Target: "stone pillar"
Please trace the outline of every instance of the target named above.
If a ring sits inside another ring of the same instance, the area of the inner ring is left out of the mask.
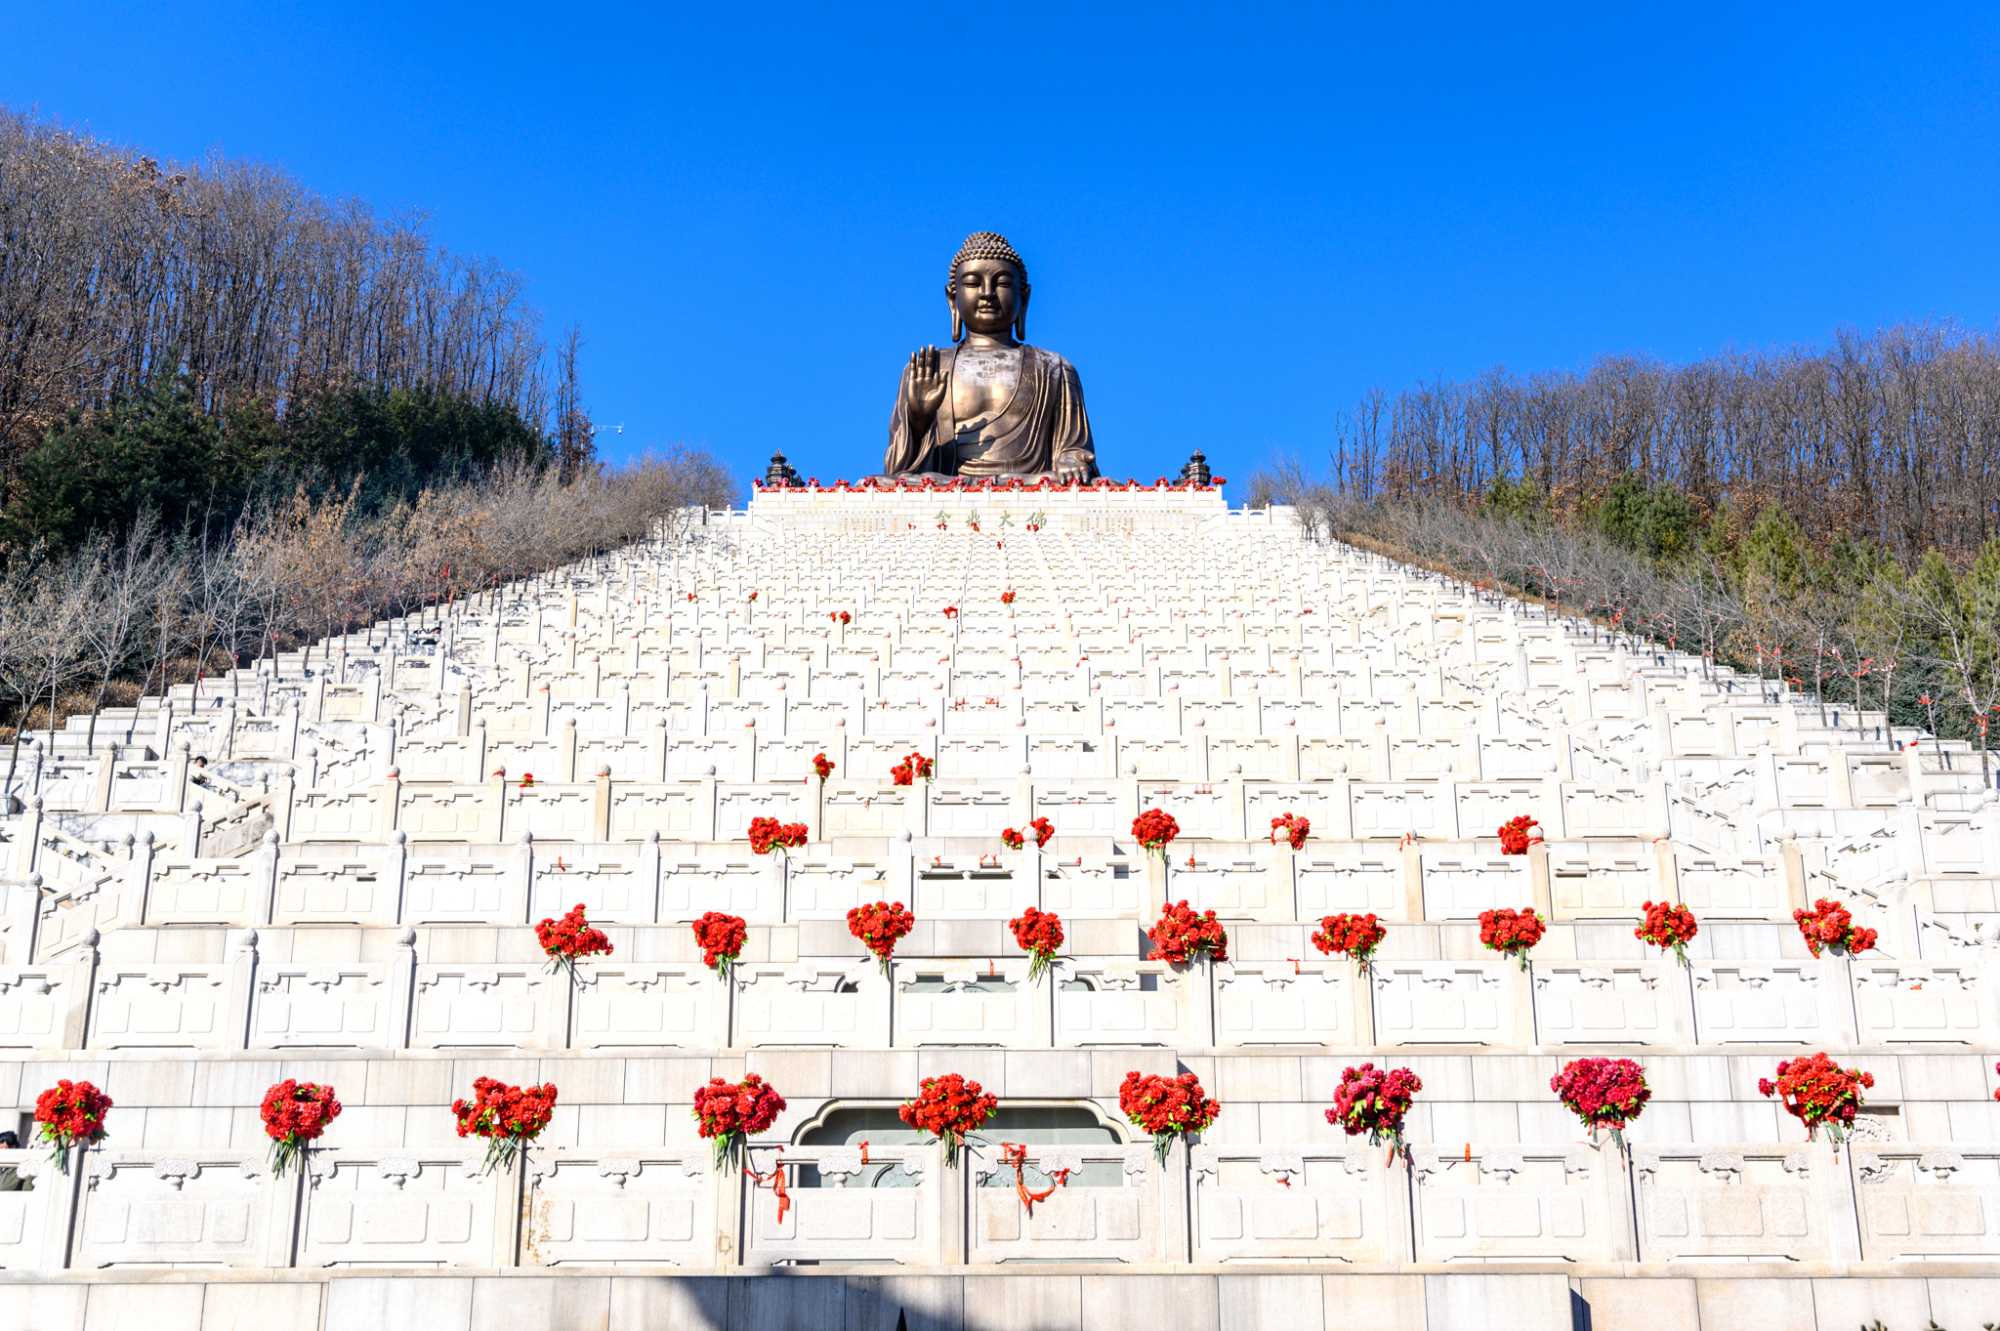
[[[231,961],[225,1004],[226,1020],[230,1034],[229,1049],[240,1050],[249,1048],[249,1033],[258,957],[257,946],[259,937],[256,929],[245,930],[237,954]]]
[[[259,885],[255,912],[257,925],[268,927],[273,924],[276,905],[275,895],[277,886],[279,863],[279,835],[274,828],[265,832],[256,860]]]
[[[609,763],[599,765],[593,779],[592,835],[595,840],[601,842],[610,842],[612,779]]]
[[[508,872],[504,878],[499,924],[531,924],[534,852],[532,832],[523,831],[512,854]]]

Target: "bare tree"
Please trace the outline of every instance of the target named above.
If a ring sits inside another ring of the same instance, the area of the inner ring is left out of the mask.
[[[96,594],[95,613],[86,620],[83,632],[91,674],[96,680],[86,744],[87,752],[94,753],[95,730],[112,680],[129,667],[142,642],[144,618],[159,570],[158,532],[156,519],[148,511],[102,561]]]

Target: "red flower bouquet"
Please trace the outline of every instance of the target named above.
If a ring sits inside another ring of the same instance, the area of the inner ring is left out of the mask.
[[[1148,960],[1163,960],[1173,963],[1190,962],[1205,952],[1211,961],[1227,961],[1227,934],[1212,909],[1198,916],[1185,900],[1167,904],[1159,920],[1147,935],[1153,944]]]
[[[269,1087],[262,1101],[260,1112],[266,1134],[271,1141],[270,1163],[275,1176],[282,1177],[293,1163],[299,1161],[329,1123],[343,1111],[332,1086],[288,1079]]]
[[[37,1139],[51,1146],[52,1159],[58,1170],[67,1171],[70,1150],[75,1147],[92,1145],[107,1137],[103,1123],[114,1102],[90,1082],[61,1079],[54,1087],[44,1091],[37,1098],[34,1116]]]
[[[709,911],[692,924],[692,929],[704,953],[703,962],[727,984],[731,968],[740,956],[748,938],[745,919],[724,913]]]
[[[1134,819],[1132,826],[1132,836],[1150,853],[1157,853],[1164,858],[1168,847],[1180,832],[1177,822],[1170,814],[1156,808],[1147,810]]]
[[[1530,845],[1542,841],[1541,837],[1530,832],[1539,825],[1536,820],[1526,815],[1520,815],[1510,819],[1497,829],[1503,855],[1525,855]]]
[[[1002,591],[1000,600],[1003,605],[1012,605],[1016,598],[1016,594],[1012,589]]]
[[[849,909],[847,920],[851,935],[862,942],[880,961],[885,978],[889,973],[896,943],[910,932],[915,922],[914,916],[901,902],[891,903],[878,902]]]
[[[1016,828],[1008,827],[1001,832],[1001,840],[1007,848],[1016,850],[1023,849],[1025,842],[1024,834]]]
[[[739,1159],[747,1137],[766,1131],[786,1107],[785,1099],[757,1074],[748,1074],[741,1083],[732,1084],[714,1077],[694,1094],[693,1112],[698,1121],[698,1136],[714,1140],[713,1161],[718,1174]]]
[[[1055,834],[1055,828],[1052,822],[1046,817],[1037,817],[1030,822],[1029,828],[1035,832],[1038,850],[1044,848]]]
[[[1220,1114],[1219,1102],[1207,1097],[1197,1077],[1189,1072],[1172,1078],[1129,1071],[1120,1087],[1119,1108],[1131,1123],[1153,1136],[1156,1158],[1164,1164],[1176,1136],[1190,1136],[1210,1126]]]
[[[1326,1122],[1340,1126],[1350,1137],[1366,1133],[1373,1145],[1389,1144],[1394,1149],[1405,1149],[1401,1130],[1415,1094],[1422,1090],[1421,1078],[1408,1069],[1376,1069],[1372,1063],[1365,1063],[1358,1068],[1348,1067],[1343,1071],[1334,1106],[1326,1112]]]
[[[1665,902],[1655,903],[1647,900],[1644,904],[1644,923],[1634,931],[1635,937],[1653,946],[1672,951],[1682,966],[1689,964],[1684,945],[1698,934],[1698,926],[1692,911],[1684,906]]]
[[[1487,947],[1514,957],[1525,971],[1529,962],[1529,951],[1542,939],[1547,926],[1532,908],[1519,911],[1507,908],[1483,911],[1480,916],[1480,940]]]
[[[1805,1124],[1809,1140],[1815,1139],[1823,1126],[1836,1144],[1843,1141],[1863,1102],[1860,1091],[1876,1084],[1871,1073],[1839,1067],[1825,1052],[1818,1052],[1809,1056],[1780,1062],[1777,1067],[1777,1080],[1759,1079],[1759,1094],[1780,1097],[1786,1110]]]
[[[487,1138],[488,1146],[482,1173],[508,1167],[550,1121],[558,1092],[552,1083],[526,1088],[504,1084],[492,1078],[480,1077],[474,1083],[474,1100],[457,1099],[451,1108],[457,1119],[457,1136]]]
[[[835,772],[835,765],[823,751],[815,754],[813,761],[814,770],[822,787]]]
[[[955,619],[959,613],[959,608],[955,605],[948,605],[942,612],[947,619]]]
[[[522,778],[519,784],[519,788],[523,790],[533,788],[534,784],[534,779],[532,773],[524,773]]]
[[[844,626],[850,624],[852,617],[850,612],[844,611],[829,612],[830,620]]]
[[[1375,914],[1362,915],[1344,913],[1323,917],[1320,931],[1311,936],[1312,943],[1325,955],[1344,954],[1365,967],[1371,964],[1374,951],[1386,937],[1386,927],[1380,924]]]
[[[752,819],[747,834],[754,853],[764,855],[776,850],[782,855],[792,848],[805,846],[809,838],[808,826],[803,823],[780,824],[774,817],[760,816]]]
[[[1823,947],[1830,949],[1837,955],[1861,953],[1873,949],[1878,939],[1878,930],[1854,927],[1852,913],[1843,905],[1831,899],[1820,898],[1812,911],[1795,910],[1793,916],[1813,957],[1819,957]]]
[[[1018,945],[1032,956],[1028,977],[1030,982],[1039,978],[1064,942],[1064,932],[1058,915],[1054,912],[1043,912],[1034,907],[1028,907],[1022,915],[1012,920],[1009,926]]]
[[[1281,831],[1292,850],[1297,851],[1304,848],[1310,832],[1310,823],[1307,818],[1287,811],[1283,816],[1271,820],[1270,842],[1274,845],[1278,843]]]
[[[537,939],[550,960],[549,971],[567,970],[574,976],[576,962],[583,957],[612,954],[613,947],[606,933],[587,922],[584,905],[579,903],[560,919],[545,918],[535,926]]]
[[[1600,1130],[1609,1129],[1615,1147],[1623,1149],[1622,1129],[1639,1116],[1650,1096],[1641,1065],[1631,1060],[1594,1057],[1571,1061],[1549,1083],[1561,1102],[1589,1129],[1594,1143]]]
[[[919,752],[913,751],[891,769],[892,783],[898,786],[911,786],[917,778],[928,781],[933,777],[934,761],[924,756]]]
[[[939,1077],[922,1079],[917,1097],[904,1103],[898,1112],[904,1122],[921,1131],[937,1135],[943,1144],[946,1167],[953,1167],[957,1163],[959,1147],[964,1137],[982,1126],[999,1104],[996,1096],[984,1093],[980,1083],[966,1080],[961,1074],[952,1073]]]

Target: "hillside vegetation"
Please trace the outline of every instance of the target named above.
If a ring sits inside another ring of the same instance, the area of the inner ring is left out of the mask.
[[[682,447],[620,467],[601,466],[579,388],[577,330],[548,346],[520,275],[445,250],[417,214],[382,217],[358,200],[326,198],[270,166],[218,157],[172,165],[21,112],[0,109],[0,728],[40,723],[224,663],[561,565],[648,536],[683,506],[728,504],[737,485],[712,455]]]
[[[1564,611],[1792,684],[1847,715],[1886,709],[1893,722],[1986,745],[2000,702],[2000,345],[1950,325],[1917,325],[1837,338],[1832,348],[1734,354],[1679,367],[1628,358],[1600,360],[1585,371],[1518,378],[1497,370],[1472,381],[1423,384],[1395,396],[1373,392],[1344,421],[1324,474],[1284,460],[1253,477],[1253,503],[1293,503],[1311,530],[1425,564],[1484,587],[1524,592]]]

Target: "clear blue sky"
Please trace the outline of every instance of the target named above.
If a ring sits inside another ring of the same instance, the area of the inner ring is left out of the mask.
[[[1578,366],[1601,352],[1645,352],[1678,361],[1722,348],[1823,341],[1836,328],[1938,316],[1990,328],[2000,316],[1999,8],[1984,6],[1428,6],[732,5],[7,3],[0,8],[0,98],[168,157],[223,152],[280,163],[320,190],[429,214],[442,241],[525,272],[552,331],[574,320],[586,332],[585,393],[608,455],[681,439],[717,449],[747,480],[776,446],[824,481],[878,470],[896,377],[912,348],[949,337],[942,285],[949,257],[971,229],[1004,231],[1027,259],[1035,289],[1029,336],[1079,367],[1104,469],[1116,477],[1171,475],[1197,445],[1234,479],[1275,449],[1322,461],[1335,417],[1372,384],[1393,390],[1428,376]]]

